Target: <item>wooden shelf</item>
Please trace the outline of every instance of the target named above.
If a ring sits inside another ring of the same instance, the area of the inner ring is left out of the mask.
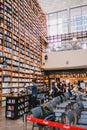
[[[30,95],[23,95],[19,96],[7,96],[6,99],[6,108],[5,117],[11,119],[18,119],[21,115],[22,117],[24,113],[28,113],[29,112],[30,102]]]
[[[70,85],[73,85],[75,81],[79,82],[77,81],[84,81],[87,85],[87,71],[83,69],[79,70],[79,69],[76,70],[68,70],[64,71],[64,70],[59,71],[57,70],[53,71],[51,70],[46,72],[46,75],[44,76],[44,80],[48,86],[51,86],[52,81],[54,80],[54,81],[58,78],[59,78],[61,83],[64,79],[65,82],[67,79],[70,81]]]
[[[1,77],[1,89],[2,93],[6,93],[8,94],[11,90],[16,88],[18,92],[20,87],[20,89],[24,89],[24,87],[22,87],[23,82],[26,83],[31,83],[32,79],[35,78],[38,80],[38,78],[40,79],[38,83],[38,86],[43,86],[43,76],[41,77],[42,55],[42,51],[45,45],[45,40],[47,35],[46,24],[46,17],[38,3],[37,0],[36,1],[30,0],[29,2],[25,0],[19,1],[15,0],[15,1],[6,0],[2,0],[2,3],[0,0],[0,11],[2,15],[0,15],[0,32],[1,36],[0,43],[0,54],[1,58],[2,56],[6,57],[6,65],[1,67],[0,69],[1,71],[0,75]],[[9,77],[11,78],[8,80],[4,80]],[[21,82],[20,80],[21,78]]]

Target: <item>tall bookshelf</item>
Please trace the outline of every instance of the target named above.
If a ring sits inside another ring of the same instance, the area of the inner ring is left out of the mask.
[[[37,0],[0,0],[0,88],[2,92],[2,101],[1,106],[4,106],[6,102],[5,96],[12,91],[17,92],[24,89],[24,83],[28,84],[31,83],[31,82],[33,78],[37,78],[37,82],[39,87],[42,87],[43,85],[43,77],[41,72],[42,62],[42,51],[44,47],[45,43],[45,37],[47,36],[46,27],[46,17],[38,3]]]
[[[70,85],[73,85],[75,81],[76,82],[81,81],[79,82],[83,81],[84,81],[84,82],[87,88],[87,69],[83,68],[85,69],[78,69],[64,70],[51,70],[45,71],[44,80],[49,87],[51,87],[52,82],[59,78],[61,83],[64,79],[64,81],[69,80],[70,81]]]

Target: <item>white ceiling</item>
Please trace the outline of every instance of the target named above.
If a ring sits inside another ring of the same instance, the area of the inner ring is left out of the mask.
[[[58,2],[62,0],[38,0],[39,3],[43,10],[46,14],[52,12],[56,11],[55,10],[55,7],[58,6],[56,5],[60,3]]]
[[[49,14],[47,13],[55,12],[59,10],[62,10],[74,7],[78,6],[87,5],[87,0],[37,0],[39,3],[44,12],[44,13]]]
[[[37,0],[39,3],[41,7],[46,14],[53,12],[55,12],[62,9],[67,8],[68,8],[69,5],[74,3],[72,3],[72,0]],[[75,3],[75,1],[79,1],[79,2],[82,0],[73,0]]]

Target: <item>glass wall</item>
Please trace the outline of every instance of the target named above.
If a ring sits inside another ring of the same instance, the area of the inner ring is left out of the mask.
[[[73,8],[75,9],[71,9],[70,12],[70,21],[71,27],[70,25],[71,29],[71,32],[75,32],[82,31],[82,13],[81,8]]]
[[[48,45],[48,49],[52,50],[50,51],[66,50],[69,49],[67,50],[76,49],[86,49],[87,47],[87,34],[85,34],[85,37],[84,39],[84,34],[82,34],[81,33],[83,30],[84,32],[85,33],[86,30],[87,32],[87,5],[84,6],[79,7],[68,9],[70,10],[65,9],[67,10],[60,11],[53,13],[47,15],[47,21],[48,37],[48,43],[51,43]],[[80,34],[81,35],[83,35],[79,37],[81,38],[78,38]],[[69,37],[68,35],[69,33]],[[76,41],[75,39],[76,37]],[[79,44],[76,44],[77,43]]]
[[[47,16],[47,19],[48,23],[47,21],[48,31],[48,36],[58,35],[59,34],[63,34],[68,32],[68,18],[67,20],[68,16],[67,18],[68,14],[67,16],[67,10],[65,10],[63,11],[50,14]]]
[[[68,20],[67,9],[66,11],[58,12],[58,20],[57,18],[58,22],[58,34],[61,34],[68,33]]]
[[[70,18],[71,28],[71,32],[74,32],[83,31],[87,30],[87,6],[82,7],[76,8],[70,10]]]

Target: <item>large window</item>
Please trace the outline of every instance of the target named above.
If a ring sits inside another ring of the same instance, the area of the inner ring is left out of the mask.
[[[70,9],[70,18],[71,28],[71,32],[73,32],[86,31],[87,29],[87,6],[84,6],[82,7]]]
[[[60,11],[62,12],[58,12],[58,34],[61,34],[68,33],[68,18],[67,11]]]
[[[87,30],[87,6],[83,6],[85,7],[82,7],[82,24],[83,30]]]
[[[81,7],[73,8],[68,11],[69,10],[66,10],[58,12],[52,13],[47,15],[47,22],[48,32],[48,36],[50,36],[62,34],[76,32],[83,31],[87,30],[87,6],[83,6]]]
[[[81,8],[73,8],[75,9],[71,9],[70,12],[70,23],[71,25],[70,24],[71,30],[71,32],[77,32],[82,30],[82,21]]]
[[[59,34],[63,34],[68,32],[68,22],[67,17],[68,19],[67,14],[67,10],[59,12],[58,12],[50,14],[49,13],[47,19],[48,23],[47,21],[48,31],[48,36],[58,35]]]
[[[72,8],[68,10],[59,11],[54,13],[48,14],[47,17],[47,21],[48,37],[48,44],[49,42],[48,48],[49,48],[53,51],[64,50],[81,49],[86,49],[87,47],[87,38],[86,34],[84,34],[87,29],[87,5],[80,7]],[[75,38],[73,37],[78,38],[74,41],[73,39]],[[83,30],[83,34],[82,32]],[[85,35],[85,39],[84,36]]]

